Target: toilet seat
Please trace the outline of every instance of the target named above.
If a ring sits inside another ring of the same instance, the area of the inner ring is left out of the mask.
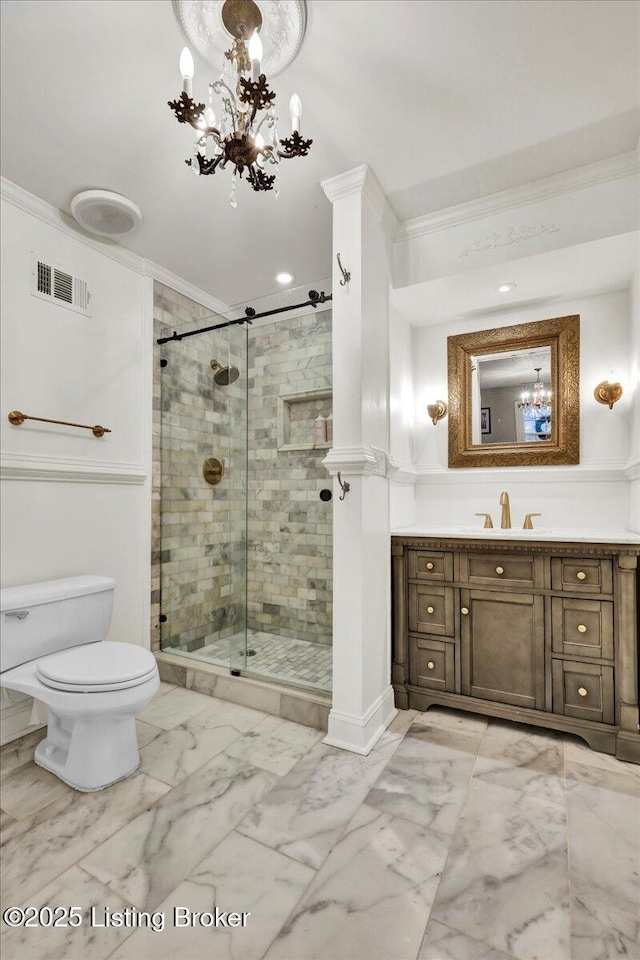
[[[99,642],[73,647],[48,656],[37,662],[36,675],[42,684],[55,689],[80,693],[117,691],[142,684],[154,676],[157,669],[155,658],[149,650],[136,645],[105,640]]]

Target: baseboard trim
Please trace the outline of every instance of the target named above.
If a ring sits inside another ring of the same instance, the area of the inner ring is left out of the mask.
[[[323,741],[325,744],[362,755],[368,755],[374,747],[398,712],[395,706],[393,687],[389,685],[362,716],[351,715],[332,709],[329,714],[328,733]]]

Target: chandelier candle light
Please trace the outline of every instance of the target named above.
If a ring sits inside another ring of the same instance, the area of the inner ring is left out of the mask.
[[[521,395],[520,407],[526,409],[532,409],[550,414],[552,390],[546,390],[544,384],[540,378],[540,372],[542,367],[534,368],[537,375],[536,381],[533,386],[531,397],[527,391]]]
[[[261,71],[262,47],[257,24],[233,23],[234,42],[225,55],[227,67],[218,80],[209,84],[209,106],[193,100],[194,61],[189,48],[184,47],[180,59],[180,70],[183,82],[183,90],[178,100],[168,102],[179,123],[189,123],[197,132],[193,157],[185,162],[196,175],[209,175],[230,163],[233,168],[230,204],[237,208],[236,184],[246,171],[246,179],[255,191],[274,190],[277,198],[280,160],[307,155],[313,141],[300,135],[302,104],[296,93],[290,98],[291,136],[279,139],[277,126],[278,122],[274,104],[276,94],[269,89],[266,76]],[[222,109],[219,123],[213,107],[214,95],[220,98]],[[266,172],[270,166],[276,167],[273,174]]]

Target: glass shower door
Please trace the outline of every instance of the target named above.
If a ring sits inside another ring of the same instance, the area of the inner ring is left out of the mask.
[[[191,658],[235,670],[244,668],[246,644],[246,331],[240,327],[227,327],[162,346],[161,405],[161,545],[160,552],[161,646],[164,651],[188,654]],[[206,326],[220,318],[203,318],[195,326]]]

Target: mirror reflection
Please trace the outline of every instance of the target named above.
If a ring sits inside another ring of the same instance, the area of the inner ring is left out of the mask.
[[[471,356],[472,398],[472,443],[484,445],[508,443],[539,443],[551,440],[552,432],[551,346]]]

